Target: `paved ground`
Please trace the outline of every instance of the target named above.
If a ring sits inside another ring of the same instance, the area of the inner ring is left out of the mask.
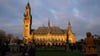
[[[6,56],[22,56],[22,53],[7,53]]]

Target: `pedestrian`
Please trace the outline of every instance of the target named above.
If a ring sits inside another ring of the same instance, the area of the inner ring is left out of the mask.
[[[1,55],[4,56],[5,56],[6,52],[6,46],[4,42],[1,46],[2,50],[1,48]]]
[[[24,51],[23,55],[26,56],[35,56],[35,46],[32,46],[31,42],[29,42],[25,48]],[[33,43],[33,45],[34,45],[34,44]]]

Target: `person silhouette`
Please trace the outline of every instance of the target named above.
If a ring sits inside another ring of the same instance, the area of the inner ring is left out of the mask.
[[[35,45],[33,43],[32,45],[30,41],[25,48],[24,56],[35,56]]]

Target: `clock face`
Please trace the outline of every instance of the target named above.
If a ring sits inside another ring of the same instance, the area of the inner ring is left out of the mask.
[[[25,25],[26,30],[28,27],[28,25]]]

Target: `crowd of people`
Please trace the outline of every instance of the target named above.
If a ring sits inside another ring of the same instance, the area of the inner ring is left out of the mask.
[[[35,56],[36,49],[34,43],[32,46],[30,41],[27,45],[25,45],[23,53],[23,56]]]
[[[4,42],[5,43],[0,43],[0,56],[7,56],[5,55],[9,56],[13,56],[14,55],[10,53],[22,53],[21,56],[35,56],[36,49],[34,44],[31,44],[31,42],[27,43],[29,44],[24,44],[23,46],[19,45],[20,46],[16,46],[16,48],[13,48],[14,49],[16,50],[12,50],[12,49],[12,45],[11,47],[8,43]]]
[[[9,52],[10,50],[10,48],[6,42],[5,43],[1,43],[0,41],[0,56],[5,56],[6,52]]]

